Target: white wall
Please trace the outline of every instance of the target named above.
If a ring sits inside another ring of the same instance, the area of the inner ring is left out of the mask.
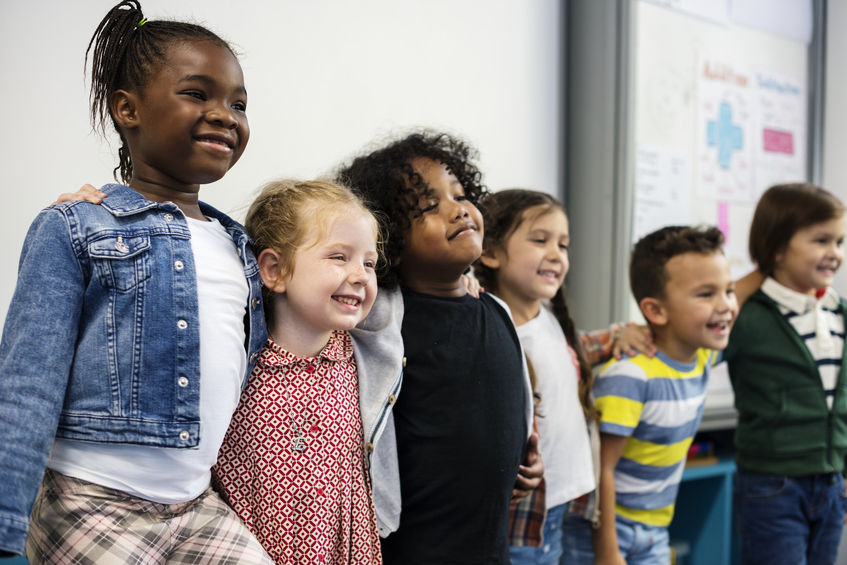
[[[490,187],[523,186],[558,192],[560,175],[560,29],[563,15],[560,0],[243,0],[236,3],[225,0],[145,0],[141,3],[148,19],[187,19],[207,26],[231,42],[240,53],[249,95],[250,145],[238,165],[222,180],[201,190],[201,198],[241,219],[257,186],[278,176],[314,177],[325,173],[380,137],[423,125],[460,134],[479,147],[481,168]],[[0,318],[4,318],[13,290],[20,247],[31,219],[61,192],[72,191],[85,182],[109,183],[118,146],[91,133],[83,61],[86,44],[99,21],[116,0],[3,0],[0,4],[0,46],[3,86],[0,90],[3,125],[0,182],[7,194],[0,212],[4,244],[0,249]]]

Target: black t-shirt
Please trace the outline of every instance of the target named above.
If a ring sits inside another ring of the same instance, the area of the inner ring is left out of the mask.
[[[400,395],[394,410],[401,480],[402,508],[399,529],[382,541],[385,565],[508,564],[508,513],[510,497],[524,450],[528,431],[525,414],[526,396],[519,341],[509,316],[490,296],[443,298],[403,290],[405,309],[402,331],[407,361]]]

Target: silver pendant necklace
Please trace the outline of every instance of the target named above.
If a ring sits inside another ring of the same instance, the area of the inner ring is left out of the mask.
[[[305,431],[305,426],[301,423],[300,427],[294,424],[295,436],[293,439],[291,446],[292,451],[299,453],[305,450],[305,442],[306,438],[304,433]]]
[[[319,372],[320,363],[319,358],[312,362],[308,363],[304,371],[311,380],[306,398],[300,403],[299,421],[295,420],[294,414],[290,414],[290,422],[293,432],[293,437],[290,446],[291,451],[295,453],[301,453],[306,450],[309,430],[309,423],[316,415],[319,419],[323,404],[323,399],[327,382],[314,382],[321,379]],[[324,380],[329,380],[327,376]]]

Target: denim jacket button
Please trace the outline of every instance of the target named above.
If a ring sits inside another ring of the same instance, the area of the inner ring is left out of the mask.
[[[163,217],[166,222],[170,222],[173,221],[174,217],[172,214],[168,213],[165,213]]]
[[[188,377],[182,376],[178,378],[178,385],[181,387],[186,387],[189,383]]]
[[[365,446],[367,453],[373,453],[374,449],[374,447],[373,443],[369,442],[367,442]]]
[[[258,298],[254,298],[252,301],[252,307],[254,310],[258,307],[261,302],[262,301]]]
[[[178,328],[181,329],[185,329],[188,327],[188,323],[184,320],[180,319],[182,320],[178,320],[177,325]]]
[[[189,440],[190,435],[188,431],[184,430],[180,432],[179,436],[180,440],[185,441]]]
[[[116,250],[120,253],[124,254],[129,251],[129,247],[123,240],[122,236],[118,236],[117,241],[114,246]]]
[[[255,361],[258,356],[258,353],[253,353],[250,357],[250,358],[249,362],[252,363]]]
[[[390,394],[388,397],[388,403],[390,404],[394,404],[396,401],[396,397],[394,394]]]
[[[184,264],[182,261],[178,260],[176,262],[175,260],[174,266],[177,271],[180,271],[184,269]]]

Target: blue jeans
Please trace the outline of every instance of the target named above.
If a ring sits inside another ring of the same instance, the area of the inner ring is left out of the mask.
[[[525,546],[511,546],[509,550],[512,565],[558,565],[562,550],[562,521],[568,504],[562,504],[548,510],[542,533],[543,538],[541,547]]]
[[[625,521],[617,517],[616,524],[619,550],[629,565],[666,565],[670,563],[670,555],[669,536],[667,528]],[[568,516],[563,520],[562,557],[559,565],[594,565],[594,550],[592,542],[590,523],[578,516]]]
[[[734,481],[734,502],[743,564],[830,565],[835,563],[842,531],[845,512],[844,480],[841,473],[834,473],[794,477],[755,473],[738,469]]]

